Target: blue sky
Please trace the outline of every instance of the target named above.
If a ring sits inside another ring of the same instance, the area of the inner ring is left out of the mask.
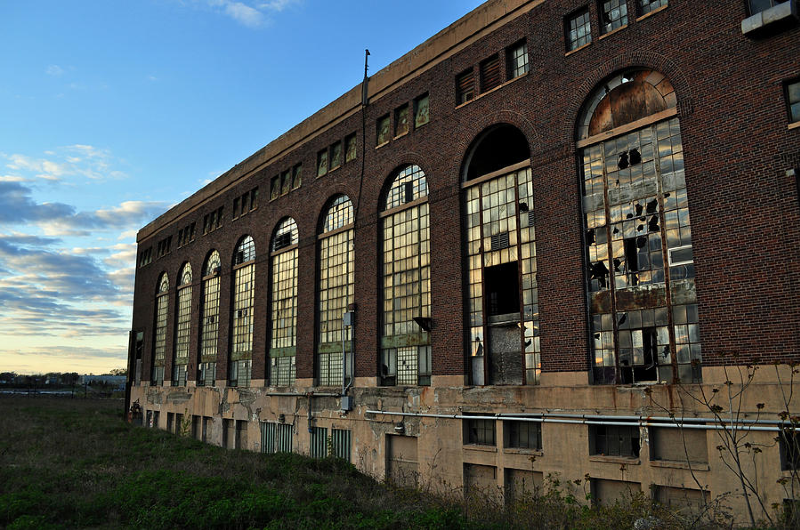
[[[361,81],[365,48],[370,48],[370,73],[374,73],[481,4],[481,0],[388,1],[324,0],[42,0],[35,2],[0,1],[0,174],[0,371],[100,373],[125,366],[136,249],[134,236],[139,228]]]

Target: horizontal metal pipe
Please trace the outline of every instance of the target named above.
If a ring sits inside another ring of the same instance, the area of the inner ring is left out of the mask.
[[[732,429],[752,431],[780,432],[782,429],[776,426],[771,427],[750,425],[744,426],[732,426],[715,423],[708,424],[682,425],[678,423],[652,423],[648,421],[625,422],[601,421],[586,418],[582,419],[557,419],[558,417],[503,416],[495,415],[488,416],[484,415],[468,415],[456,414],[452,415],[423,413],[393,412],[367,410],[366,414],[377,414],[395,416],[427,417],[459,420],[470,419],[521,421],[543,423],[576,424],[614,426],[630,426],[635,425],[648,427],[693,429],[700,430],[719,430]],[[711,419],[712,422],[717,420]]]
[[[645,418],[649,421],[666,421],[682,423],[705,423],[719,421],[714,418],[699,418],[695,417],[689,418],[650,416],[616,415],[598,415],[576,414],[544,413],[496,413],[500,417],[510,416],[533,417],[552,417],[577,418],[634,420],[638,421]],[[733,423],[758,424],[779,425],[790,423],[782,420],[756,419],[741,418]],[[724,423],[730,423],[723,419]]]

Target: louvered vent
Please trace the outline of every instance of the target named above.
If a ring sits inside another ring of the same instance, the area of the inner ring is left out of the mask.
[[[473,70],[471,69],[459,75],[456,80],[457,98],[457,104],[461,104],[474,98],[474,79]]]
[[[501,72],[499,56],[496,55],[482,62],[480,66],[481,86],[481,93],[486,92],[500,85],[501,83]]]
[[[494,251],[501,250],[509,247],[509,232],[504,232],[502,233],[491,236],[491,250]]]
[[[528,219],[528,225],[529,227],[533,227],[535,226],[534,219],[534,212],[531,210],[530,209],[527,213]]]

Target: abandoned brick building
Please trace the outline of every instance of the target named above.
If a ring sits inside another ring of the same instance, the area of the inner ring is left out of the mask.
[[[627,491],[641,491],[667,503],[693,503],[734,490],[725,501],[742,514],[744,503],[717,447],[724,429],[749,429],[749,441],[763,445],[755,466],[746,467],[768,505],[788,498],[778,481],[800,465],[794,431],[778,415],[786,409],[793,374],[783,365],[800,361],[800,209],[796,168],[800,167],[800,34],[796,2],[775,0],[706,0],[699,15],[696,2],[684,0],[490,0],[334,101],[140,230],[129,366],[130,402],[139,401],[149,426],[188,433],[210,443],[265,452],[292,451],[320,457],[331,451],[372,475],[409,483],[497,491],[511,499],[555,473],[568,480],[587,477],[595,502],[610,502]],[[725,380],[749,385],[730,409]],[[725,398],[703,404],[701,395]]]

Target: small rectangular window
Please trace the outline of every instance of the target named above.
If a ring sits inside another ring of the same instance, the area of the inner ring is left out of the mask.
[[[785,91],[790,124],[800,122],[800,80],[794,80],[794,81],[787,83]]]
[[[328,171],[328,153],[327,148],[318,152],[317,157],[317,177],[324,176]]]
[[[627,25],[628,24],[627,5],[627,0],[601,0],[600,19],[601,17],[601,31],[605,34]]]
[[[637,425],[623,426],[589,425],[589,432],[590,454],[594,455],[628,457],[639,457],[639,428]]]
[[[542,448],[541,434],[541,423],[528,421],[503,421],[504,441],[504,447],[509,448],[517,448],[539,450]]]
[[[341,166],[342,162],[342,146],[341,142],[335,142],[331,147],[331,152],[330,169],[332,170],[337,168]]]
[[[464,427],[464,444],[486,445],[496,446],[495,429],[495,421],[486,419],[465,419],[463,423]]]
[[[395,137],[400,136],[407,133],[409,130],[408,112],[409,110],[408,103],[394,110],[395,118],[395,128],[394,135]]]
[[[387,113],[387,115],[381,117],[377,120],[376,127],[376,146],[382,145],[388,142],[390,138],[390,117]]]
[[[590,43],[592,39],[589,12],[588,8],[583,8],[567,18],[565,25],[566,35],[567,51],[571,51]]]
[[[257,208],[258,202],[258,187],[255,187],[250,193],[250,209],[251,211]]]
[[[668,4],[668,0],[639,0],[639,16],[647,14],[659,8]]]
[[[480,62],[480,74],[481,92],[483,93],[491,90],[501,85],[502,81],[500,62],[498,54]]]
[[[459,105],[473,99],[474,95],[474,73],[472,67],[456,77],[456,104]]]
[[[287,194],[291,189],[292,179],[291,170],[285,170],[281,176],[281,195]]]
[[[234,198],[233,205],[233,217],[234,219],[238,217],[239,213],[239,198]]]
[[[348,135],[345,139],[345,162],[349,162],[355,160],[357,156],[357,141],[356,134],[355,133]]]
[[[301,187],[302,183],[302,164],[298,164],[293,167],[292,174],[293,172],[292,181],[292,190],[297,189]]]
[[[271,179],[270,188],[270,200],[274,200],[280,196],[281,184],[280,176],[276,176]]]
[[[789,427],[782,430],[780,434],[781,470],[800,470],[800,435],[796,429]]]
[[[420,96],[414,100],[414,111],[415,129],[429,122],[429,98],[428,94]]]
[[[521,41],[508,49],[506,53],[507,61],[507,76],[509,80],[521,76],[528,72],[529,68],[527,45],[525,41]]]

